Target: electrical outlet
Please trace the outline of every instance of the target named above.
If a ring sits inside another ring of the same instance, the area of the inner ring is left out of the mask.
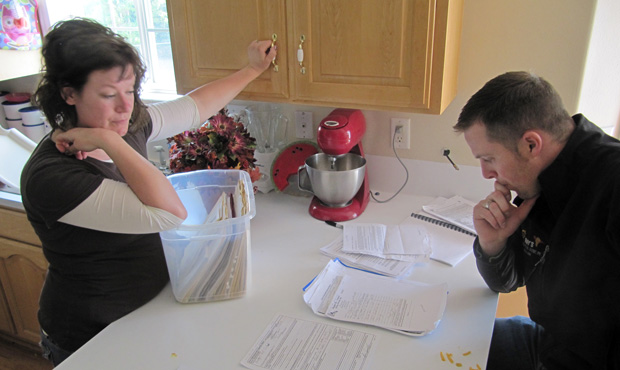
[[[402,149],[410,149],[410,118],[391,118],[390,143],[391,147],[393,141],[395,148]],[[397,127],[401,127],[400,132],[395,133]]]
[[[313,139],[314,135],[313,124],[313,113],[305,111],[296,111],[295,114],[296,136],[298,138]]]

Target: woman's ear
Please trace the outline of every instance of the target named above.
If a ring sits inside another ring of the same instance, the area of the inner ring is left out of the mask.
[[[61,91],[61,94],[64,101],[69,105],[75,105],[75,95],[76,93],[74,88],[70,87],[63,87]]]
[[[533,130],[529,130],[524,133],[520,141],[520,150],[525,154],[531,156],[538,156],[542,150],[543,143],[543,139],[541,135],[537,132]]]

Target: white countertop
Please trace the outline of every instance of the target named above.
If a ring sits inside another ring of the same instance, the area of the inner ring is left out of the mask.
[[[455,363],[460,362],[463,369],[485,367],[496,308],[497,295],[488,289],[476,270],[474,258],[471,254],[454,268],[431,260],[428,264],[416,266],[408,279],[432,283],[447,282],[450,291],[444,316],[435,332],[423,337],[410,337],[379,328],[333,320],[315,315],[302,299],[302,288],[328,263],[328,258],[320,253],[319,249],[333,240],[341,231],[311,217],[307,212],[310,199],[271,192],[256,195],[257,215],[251,222],[252,286],[244,297],[231,300],[206,303],[184,304],[176,302],[169,285],[151,302],[109,326],[59,366],[59,370],[76,369],[229,369],[243,368],[240,363],[275,315],[281,314],[377,334],[378,341],[370,369],[454,369],[456,365],[441,360],[440,353],[451,353]],[[355,222],[399,223],[433,198],[401,194],[387,204],[371,202],[366,210]]]
[[[21,195],[13,192],[2,191],[0,186],[0,207],[10,208],[16,210],[24,210]]]

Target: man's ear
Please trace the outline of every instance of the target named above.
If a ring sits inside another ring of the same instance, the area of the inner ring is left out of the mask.
[[[61,95],[62,97],[68,105],[75,105],[75,97],[76,93],[74,88],[70,87],[63,87],[61,91]]]
[[[537,156],[541,153],[543,145],[543,139],[541,135],[537,132],[533,130],[527,130],[523,135],[521,139],[519,144],[519,148],[523,154],[531,156]]]

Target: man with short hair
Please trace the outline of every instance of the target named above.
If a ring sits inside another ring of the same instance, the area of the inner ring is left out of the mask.
[[[557,92],[546,80],[527,72],[508,72],[493,79],[469,99],[453,129],[462,132],[474,156],[480,160],[483,177],[495,180],[494,191],[474,207],[474,223],[478,236],[474,243],[474,251],[479,271],[489,287],[496,292],[510,292],[522,286],[527,288],[530,319],[522,317],[496,320],[487,365],[487,369],[620,369],[620,142],[609,136],[581,115],[569,116]],[[512,201],[512,191],[518,196]]]

